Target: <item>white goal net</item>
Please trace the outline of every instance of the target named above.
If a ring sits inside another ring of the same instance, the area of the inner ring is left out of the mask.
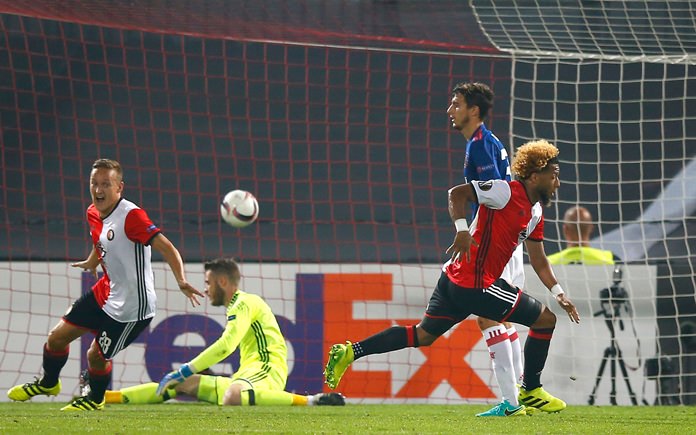
[[[596,225],[592,246],[614,251],[627,264],[648,266],[654,273],[652,294],[643,294],[643,300],[630,288],[631,276],[625,276],[623,284],[635,309],[615,312],[620,317],[611,319],[617,335],[617,346],[622,349],[642,340],[643,346],[630,363],[624,350],[623,359],[636,369],[634,375],[639,386],[655,387],[655,398],[645,392],[643,399],[651,403],[696,403],[696,304],[694,298],[694,269],[696,254],[696,104],[696,39],[694,3],[681,1],[648,2],[640,1],[539,1],[533,2],[473,1],[474,10],[482,28],[495,46],[513,56],[510,141],[513,147],[533,138],[548,138],[560,148],[562,186],[553,209],[546,213],[552,222],[554,213],[557,225],[546,226],[547,252],[554,252],[565,247],[560,224],[566,209],[582,204],[592,212]],[[600,283],[596,283],[596,294],[590,295],[591,307],[585,312],[587,325],[581,328],[583,338],[609,343],[609,324],[594,316],[601,306]],[[586,358],[595,360],[595,371],[583,373],[588,384],[597,380],[603,354],[583,352],[583,341],[574,336],[568,350],[578,362]],[[631,403],[621,372],[617,367],[616,386],[619,403]],[[592,267],[585,267],[584,282],[594,282],[597,276]],[[641,326],[635,331],[617,328],[628,320]],[[608,383],[608,367],[599,386]]]

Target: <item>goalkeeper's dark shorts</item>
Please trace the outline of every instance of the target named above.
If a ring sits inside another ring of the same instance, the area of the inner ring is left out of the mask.
[[[520,289],[500,278],[487,288],[466,288],[458,286],[449,279],[446,274],[442,273],[431,297],[420,325],[425,331],[434,336],[440,336],[456,324],[462,321],[472,314],[501,322],[506,321],[531,326],[539,317],[543,309],[543,304]]]
[[[91,330],[95,335],[95,340],[105,360],[109,360],[135,340],[138,336],[151,322],[153,318],[130,322],[120,322],[113,319],[103,311],[96,300],[94,293],[90,291],[82,295],[71,307],[63,317],[64,321],[78,327]]]

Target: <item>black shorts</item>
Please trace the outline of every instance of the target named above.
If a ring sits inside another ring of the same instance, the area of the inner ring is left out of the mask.
[[[428,333],[435,336],[440,336],[456,324],[464,320],[471,314],[501,322],[507,321],[530,326],[537,320],[543,309],[543,304],[514,286],[501,279],[496,280],[492,285],[484,289],[466,288],[458,286],[449,279],[446,274],[442,273],[434,290],[427,307],[425,315],[420,325]]]
[[[120,351],[128,346],[151,322],[153,318],[130,322],[119,322],[107,315],[98,304],[93,292],[89,291],[80,297],[63,317],[63,320],[78,327],[92,330],[96,335],[95,339],[105,360],[110,360]]]

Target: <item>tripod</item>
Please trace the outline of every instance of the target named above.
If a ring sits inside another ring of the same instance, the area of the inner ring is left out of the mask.
[[[626,366],[622,354],[615,337],[614,320],[611,314],[604,308],[593,315],[596,316],[603,314],[605,318],[605,322],[610,332],[610,346],[605,348],[602,360],[596,378],[594,387],[589,397],[588,402],[589,405],[594,405],[596,396],[596,392],[599,385],[608,361],[610,362],[610,373],[611,389],[609,398],[612,405],[617,405],[616,396],[616,365],[618,364],[623,376],[632,404],[636,405],[638,404],[636,396],[631,386]],[[619,319],[620,328],[623,330],[623,321]],[[614,310],[618,312],[618,307]]]

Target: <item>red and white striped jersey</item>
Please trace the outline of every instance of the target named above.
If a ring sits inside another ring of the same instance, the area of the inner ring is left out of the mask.
[[[449,261],[443,265],[443,270],[454,284],[467,288],[486,288],[499,278],[518,245],[527,239],[543,242],[543,216],[541,203],[532,204],[529,200],[523,184],[519,181],[489,180],[487,181],[475,181],[471,183],[478,197],[479,208],[470,228],[471,235],[478,245],[472,243],[469,262],[464,258],[459,261]]]
[[[156,298],[153,273],[151,265],[151,248],[149,244],[153,237],[160,233],[160,229],[152,223],[146,212],[133,203],[122,198],[110,214],[102,219],[93,204],[88,207],[87,214],[92,240],[100,259],[104,275],[93,287],[97,302],[110,317],[121,322],[130,322],[149,318],[155,316]]]

